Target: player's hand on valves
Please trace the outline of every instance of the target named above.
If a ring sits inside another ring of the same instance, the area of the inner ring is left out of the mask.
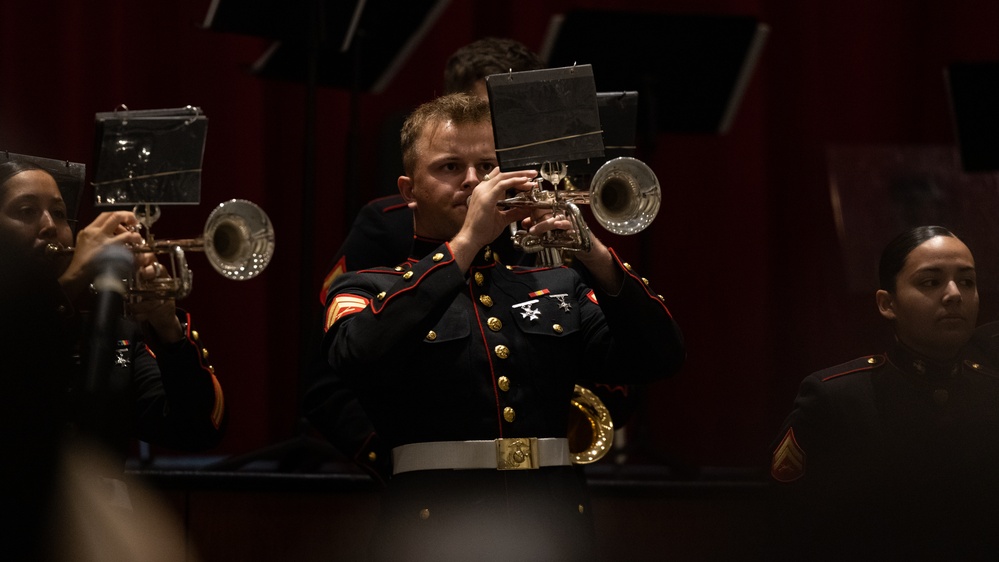
[[[455,239],[469,242],[476,250],[490,243],[506,229],[510,223],[522,220],[531,215],[531,209],[522,207],[502,208],[497,204],[517,192],[530,191],[535,185],[534,180],[537,176],[537,172],[532,170],[524,170],[509,172],[502,172],[496,167],[483,177],[481,182],[472,189],[467,201],[468,209],[463,226]]]
[[[112,211],[99,214],[95,220],[77,233],[75,248],[70,263],[58,280],[69,297],[74,299],[90,283],[93,273],[90,269],[92,261],[105,246],[119,244],[135,246],[143,243],[142,237],[138,230],[139,221],[131,211]]]
[[[144,329],[151,329],[156,337],[160,342],[169,343],[178,341],[184,337],[183,331],[176,313],[176,300],[164,294],[163,296],[146,296],[138,297],[129,303],[129,312],[133,319],[141,323]],[[138,282],[148,287],[154,286],[156,280],[165,281],[170,279],[168,269],[155,260],[155,255],[151,253],[141,253],[142,256],[152,256],[152,262],[145,265],[139,265],[135,274]]]

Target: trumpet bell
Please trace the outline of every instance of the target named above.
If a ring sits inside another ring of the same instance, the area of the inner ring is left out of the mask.
[[[661,200],[661,189],[658,179],[650,167],[641,161],[631,157],[619,157],[610,160],[600,167],[591,179],[590,196],[590,205],[595,218],[607,230],[615,234],[628,235],[639,233],[651,224],[659,211]]]
[[[258,206],[250,201],[239,199],[233,199],[222,203],[214,209],[207,219],[203,235],[204,253],[214,269],[227,278],[235,280],[246,280],[255,277],[265,269],[273,256],[275,243],[273,227],[266,213]]]

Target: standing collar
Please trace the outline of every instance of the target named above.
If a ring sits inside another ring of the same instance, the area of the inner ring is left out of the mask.
[[[888,355],[891,362],[904,372],[931,379],[951,377],[957,374],[960,369],[962,353],[958,353],[955,357],[949,360],[938,360],[927,357],[915,351],[896,340],[895,344]]]

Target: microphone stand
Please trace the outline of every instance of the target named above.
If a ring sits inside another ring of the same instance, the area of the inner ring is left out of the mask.
[[[84,387],[84,428],[91,438],[109,448],[113,449],[116,435],[123,431],[128,410],[122,403],[128,381],[114,377],[115,346],[127,289],[126,281],[131,274],[134,266],[134,257],[131,251],[121,246],[114,245],[103,248],[94,259],[92,267],[95,271],[94,286],[96,297],[87,339]]]

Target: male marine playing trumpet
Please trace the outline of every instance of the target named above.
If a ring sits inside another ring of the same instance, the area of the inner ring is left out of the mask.
[[[420,106],[406,121],[401,136],[406,174],[398,179],[398,188],[413,212],[415,239],[410,259],[399,267],[374,269],[341,275],[328,292],[325,346],[333,371],[353,383],[380,436],[393,447],[393,475],[388,485],[388,498],[372,545],[377,559],[457,560],[587,560],[595,555],[585,483],[570,464],[565,408],[578,378],[614,384],[649,382],[676,373],[685,358],[682,336],[661,298],[594,236],[591,249],[576,256],[585,268],[586,280],[573,268],[510,268],[499,262],[489,246],[519,219],[535,234],[569,227],[562,216],[530,221],[533,210],[498,206],[509,190],[523,191],[531,188],[537,171],[498,171],[487,101],[464,94],[450,94]]]

